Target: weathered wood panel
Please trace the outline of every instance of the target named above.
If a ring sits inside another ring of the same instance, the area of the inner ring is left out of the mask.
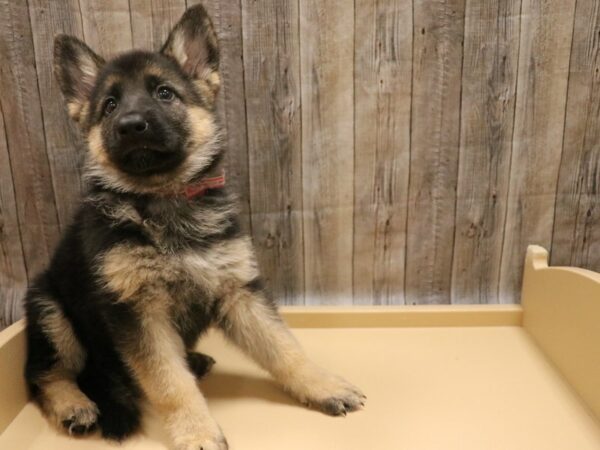
[[[59,88],[53,73],[53,42],[55,34],[64,33],[83,38],[82,20],[77,0],[50,2],[42,0],[30,0],[29,5],[29,13],[32,25],[35,60],[43,118],[43,127],[46,139],[46,150],[50,167],[60,228],[65,229],[73,215],[78,203],[82,186],[80,164],[83,148],[74,126],[68,119]]]
[[[306,303],[319,303],[336,304],[352,302],[353,187],[354,182],[353,113],[353,98],[354,42],[353,37],[354,11],[353,4],[343,0],[302,0],[300,4],[300,30],[302,117],[302,174],[303,182],[305,275]]]
[[[600,268],[600,78],[600,2],[592,0],[578,0],[576,6],[574,32],[570,61],[568,93],[565,126],[565,133],[556,200],[552,254],[552,264]]]
[[[87,44],[99,54],[106,58],[127,50],[131,49],[133,44],[132,27],[129,0],[104,0],[100,2],[93,0],[79,0],[83,25],[83,35]]]
[[[280,303],[301,303],[304,289],[304,258],[302,220],[302,194],[300,100],[300,49],[298,19],[298,5],[297,1],[273,0],[260,2],[243,0],[244,61],[246,108],[248,116],[254,118],[248,129],[248,163],[250,187],[251,226],[261,268],[266,274],[266,281]]]
[[[55,199],[45,143],[44,128],[35,63],[31,24],[27,3],[4,0],[0,3],[0,50],[3,62],[0,66],[0,82],[3,94],[0,99],[15,195],[18,222],[28,278],[30,279],[44,268],[57,241],[59,232]],[[13,257],[19,258],[18,253]]]
[[[242,16],[241,3],[236,1],[225,4],[222,0],[207,0],[202,2],[211,16],[218,34],[221,51],[220,70],[222,82],[221,92],[218,99],[218,107],[226,132],[228,151],[225,157],[225,163],[227,167],[227,183],[238,193],[241,209],[241,225],[244,230],[250,232],[250,210],[246,103],[245,102],[245,80],[243,62],[242,33]],[[188,0],[188,6],[200,2]]]
[[[520,0],[480,1],[467,2],[465,24],[462,81],[461,133],[456,208],[456,224],[452,270],[452,303],[497,303],[498,288],[512,143],[519,44]]]
[[[598,164],[600,143],[599,4],[594,0],[438,0],[431,2],[400,0],[329,0],[205,0],[220,39],[222,88],[218,108],[226,131],[228,183],[241,195],[242,226],[252,234],[265,277],[281,303],[365,304],[517,302],[525,245],[536,242],[550,248],[554,264],[574,264],[600,271]],[[134,47],[158,49],[185,8],[200,0],[78,0],[17,2],[0,0],[0,76],[2,125],[0,143],[0,321],[16,317],[26,281],[45,266],[60,232],[70,219],[82,188],[79,165],[82,149],[75,127],[69,123],[52,72],[53,35],[66,32],[80,37],[106,57]]]
[[[129,0],[130,15],[131,21],[132,45],[136,48],[145,48],[151,50],[156,50],[160,49],[167,38],[171,29],[177,22],[186,9],[186,4],[185,0],[163,0],[159,1],[153,0]]]
[[[27,277],[19,224],[16,201],[4,123],[4,113],[0,110],[0,330],[21,316],[20,301],[25,291],[27,284]]]
[[[551,244],[558,171],[561,157],[568,75],[575,2],[560,0],[523,0],[522,8],[519,65],[518,72],[517,96],[509,188],[499,288],[499,302],[514,302],[517,298],[520,287],[524,253],[528,244],[537,244],[549,248]]]
[[[355,25],[355,63],[354,79],[355,143],[353,261],[353,287],[354,303],[369,304],[398,304],[404,302],[404,271],[406,240],[406,208],[408,191],[410,139],[410,112],[412,53],[412,3],[399,0],[387,0],[380,2],[360,0],[356,2],[355,17],[360,18]]]
[[[465,0],[449,0],[436,2],[414,2],[414,28],[412,116],[411,132],[410,179],[408,205],[407,254],[405,292],[407,303],[450,303],[452,255],[453,251],[460,120],[460,98]]]

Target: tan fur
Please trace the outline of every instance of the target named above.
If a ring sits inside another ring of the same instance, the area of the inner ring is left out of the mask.
[[[83,78],[82,82],[87,85],[93,86],[99,70],[96,61],[91,57],[87,54],[81,52],[78,56],[78,66],[82,73]]]
[[[195,82],[196,87],[197,87],[204,98],[212,105],[214,105],[216,101],[216,98],[220,89],[221,81],[218,72],[207,69],[203,73]]]
[[[79,342],[75,335],[71,325],[55,302],[50,299],[40,297],[36,301],[42,312],[40,315],[40,326],[45,334],[51,342],[57,353],[57,365],[58,369],[67,373],[76,374],[80,372],[83,367],[85,360],[85,351]]]
[[[60,430],[64,430],[62,422],[77,416],[77,423],[81,425],[92,425],[96,420],[98,410],[94,402],[81,392],[74,380],[84,366],[86,354],[75,335],[71,325],[55,302],[50,299],[40,297],[36,300],[41,312],[40,327],[52,344],[56,352],[57,360],[54,366],[42,379],[37,382],[40,393],[42,407],[53,423]]]
[[[214,115],[203,108],[199,107],[188,107],[188,121],[191,126],[191,135],[190,140],[193,146],[204,146],[209,142],[216,132],[216,125],[214,119]]]
[[[80,120],[81,116],[82,105],[81,102],[76,101],[78,102],[68,102],[67,104],[67,108],[69,116],[75,121],[77,122]]]
[[[107,152],[104,146],[101,134],[101,129],[100,125],[96,125],[90,129],[87,139],[89,150],[89,155],[93,160],[94,162],[107,169],[111,169],[112,167],[109,161]]]
[[[226,334],[258,363],[267,370],[295,397],[302,402],[318,406],[328,402],[340,403],[342,410],[344,401],[353,409],[359,408],[364,400],[362,393],[345,380],[327,372],[316,365],[309,360],[287,327],[260,295],[242,288],[230,293],[224,300],[221,310]]]
[[[141,336],[137,337],[139,348],[144,350],[124,351],[125,360],[134,373],[148,399],[163,417],[168,431],[173,437],[177,449],[223,449],[224,439],[218,425],[210,415],[206,402],[196,384],[196,380],[187,367],[183,345],[178,335],[171,327],[161,311],[145,311],[142,320],[143,324]]]
[[[78,57],[78,66],[82,75],[82,79],[78,82],[83,85],[93,86],[99,70],[96,62],[88,54],[80,54]],[[86,98],[80,95],[71,98],[67,103],[67,108],[69,116],[76,122],[83,122],[89,108],[89,104]]]
[[[259,273],[252,249],[250,240],[247,236],[235,239],[221,242],[214,245],[205,252],[191,252],[183,255],[184,268],[196,282],[219,298],[232,290],[244,285],[256,278]]]
[[[97,419],[98,411],[96,404],[87,397],[78,387],[74,380],[58,373],[52,373],[44,380],[40,381],[39,385],[41,392],[41,406],[44,412],[50,419],[53,424],[58,430],[65,431],[63,421],[71,420],[75,419],[79,425],[89,426],[95,423]],[[70,433],[71,429],[66,430]]]
[[[213,71],[211,71],[205,78],[213,91],[215,97],[218,93],[220,89],[221,83],[221,78],[219,74],[219,72]]]
[[[220,89],[221,81],[218,71],[208,67],[195,75],[195,84],[205,100],[207,100],[211,105],[215,105],[217,95]],[[181,67],[185,68],[188,61],[188,56],[186,48],[186,40],[182,32],[174,32],[170,45],[166,52],[175,59],[177,60]],[[218,43],[212,25],[209,21],[206,26],[211,28],[211,32],[207,33],[206,38],[210,47],[218,47]]]
[[[100,266],[103,279],[110,290],[117,293],[122,301],[142,302],[147,303],[160,296],[162,302],[171,302],[161,298],[167,296],[166,286],[181,283],[193,282],[204,291],[218,297],[251,281],[258,276],[259,272],[253,254],[250,239],[246,236],[217,243],[202,252],[191,252],[178,255],[160,253],[155,247],[122,245],[116,246],[104,255]]]
[[[151,246],[140,246],[120,245],[112,248],[104,257],[101,265],[103,278],[108,288],[119,295],[120,301],[141,302],[149,306],[157,297],[162,303],[167,296],[166,289],[167,284],[183,281],[186,275],[182,268],[179,260],[176,256],[160,254],[156,248]]]
[[[169,47],[169,52],[171,56],[175,58],[182,67],[184,67],[186,62],[188,58],[187,54],[185,50],[185,39],[181,32],[177,32],[179,33],[174,33],[170,48]]]
[[[200,170],[208,165],[218,150],[217,144],[221,138],[216,125],[214,115],[205,109],[200,107],[190,107],[188,110],[188,122],[190,129],[190,137],[187,145],[190,155],[185,163],[178,172],[176,177],[183,180],[188,180]]]

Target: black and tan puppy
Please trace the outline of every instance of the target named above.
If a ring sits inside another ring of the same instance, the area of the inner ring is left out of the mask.
[[[85,170],[89,188],[73,223],[64,236],[48,268],[32,286],[26,298],[28,349],[26,376],[32,393],[49,419],[71,434],[84,434],[98,425],[106,438],[122,439],[138,429],[140,418],[140,401],[144,396],[159,411],[177,449],[227,449],[226,441],[211,414],[195,380],[211,367],[213,358],[192,352],[199,335],[210,326],[215,326],[259,363],[298,400],[336,416],[360,408],[365,396],[345,380],[327,373],[307,359],[262,288],[251,242],[238,228],[235,201],[224,186],[220,163],[224,149],[215,113],[215,98],[219,89],[219,50],[211,22],[201,5],[188,10],[171,33],[161,52],[129,52],[106,62],[74,37],[60,36],[55,41],[55,71],[72,119],[77,122],[87,143]]]

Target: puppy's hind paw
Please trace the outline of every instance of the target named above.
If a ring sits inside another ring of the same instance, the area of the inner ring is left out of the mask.
[[[68,434],[74,436],[81,436],[93,432],[97,426],[98,414],[98,410],[95,404],[91,403],[88,407],[73,407],[68,413],[64,414],[61,420],[61,425]]]

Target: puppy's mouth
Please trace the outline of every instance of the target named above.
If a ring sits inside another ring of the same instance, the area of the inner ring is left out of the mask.
[[[166,173],[176,168],[183,161],[184,157],[183,152],[156,148],[147,146],[141,146],[132,148],[119,152],[116,161],[119,168],[124,172],[131,175],[144,176]]]

